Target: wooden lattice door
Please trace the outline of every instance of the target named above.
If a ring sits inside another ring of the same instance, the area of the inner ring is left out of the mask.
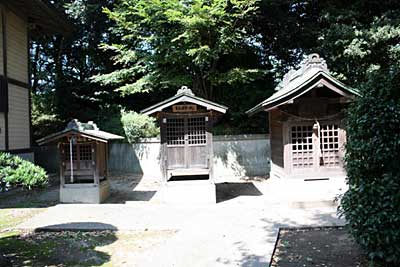
[[[340,148],[344,145],[340,143],[340,129],[337,123],[332,124],[325,124],[321,125],[320,134],[320,166],[328,168],[333,168],[342,166],[341,157],[341,153]]]
[[[297,125],[291,127],[291,147],[292,145],[291,154],[291,159],[292,167],[293,171],[299,171],[312,168],[315,166],[315,146],[313,140],[313,124],[309,125]]]
[[[311,171],[322,171],[325,169],[342,168],[342,157],[340,148],[344,146],[341,143],[339,124],[334,122],[325,122],[318,125],[312,122],[305,122],[295,125],[291,125],[289,133],[290,151],[290,166],[293,174],[307,174]]]
[[[167,169],[185,169],[208,168],[208,149],[207,126],[208,118],[205,116],[197,116],[190,115],[182,117],[176,117],[166,118],[165,122],[167,154],[166,163],[167,161]]]

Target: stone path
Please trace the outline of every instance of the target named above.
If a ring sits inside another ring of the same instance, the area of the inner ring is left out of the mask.
[[[327,205],[337,193],[337,189],[331,184],[326,188],[320,184],[312,184],[306,188],[314,190],[302,195],[292,193],[302,188],[300,184],[291,187],[283,184],[276,184],[268,186],[264,183],[255,183],[256,187],[262,194],[237,196],[229,200],[212,205],[168,205],[150,202],[130,202],[126,204],[82,205],[57,205],[18,226],[24,229],[79,229],[83,230],[94,229],[109,229],[122,231],[165,230],[178,230],[173,237],[150,249],[143,251],[134,262],[130,262],[127,266],[163,266],[167,267],[206,266],[267,266],[271,256],[279,227],[306,226],[343,225],[344,221],[337,219],[335,206]]]

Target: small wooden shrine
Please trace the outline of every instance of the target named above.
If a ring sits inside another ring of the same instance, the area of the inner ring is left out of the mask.
[[[94,122],[82,123],[76,120],[72,120],[63,131],[45,137],[37,141],[39,145],[50,144],[57,144],[60,160],[60,202],[65,203],[101,203],[109,196],[108,167],[108,143],[112,140],[123,139],[123,137],[99,130]]]
[[[299,69],[293,70],[286,74],[273,95],[247,112],[250,116],[260,111],[267,111],[269,115],[269,123],[271,147],[271,176],[282,177],[310,179],[327,178],[345,175],[343,164],[344,150],[346,139],[346,133],[343,121],[345,107],[358,95],[357,91],[346,86],[331,75],[324,60],[317,54],[310,54],[301,64]]]
[[[227,108],[223,106],[201,98],[194,95],[189,88],[183,86],[176,95],[164,101],[142,110],[142,113],[148,115],[155,115],[158,119],[160,126],[162,150],[161,157],[161,164],[164,183],[170,180],[174,177],[187,177],[191,179],[194,177],[207,176],[212,180],[212,164],[213,154],[211,129],[217,118],[226,112]]]

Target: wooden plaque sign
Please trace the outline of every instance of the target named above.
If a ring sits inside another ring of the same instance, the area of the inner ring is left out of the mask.
[[[197,105],[173,105],[172,107],[172,111],[177,113],[192,112],[196,112],[197,110]]]

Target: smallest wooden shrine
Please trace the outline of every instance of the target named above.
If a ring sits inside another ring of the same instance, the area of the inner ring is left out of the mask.
[[[344,125],[345,111],[346,107],[358,95],[357,91],[343,84],[331,75],[324,59],[317,54],[311,54],[303,61],[298,69],[289,71],[278,85],[274,94],[247,112],[250,115],[262,111],[269,112],[269,125],[271,145],[271,176],[283,178],[318,179],[326,179],[332,177],[341,177],[345,176],[343,161],[346,138],[346,133]]]
[[[197,177],[208,176],[211,182],[213,177],[212,164],[213,155],[212,142],[212,135],[211,131],[213,124],[220,116],[226,112],[227,107],[218,104],[196,96],[192,92],[189,88],[183,86],[178,91],[176,95],[164,101],[142,110],[142,113],[148,115],[155,115],[158,119],[160,126],[161,141],[162,147],[161,164],[164,182],[168,182],[175,177],[188,177],[191,181]]]
[[[60,157],[60,202],[65,203],[101,203],[110,195],[110,185],[108,181],[108,143],[112,140],[123,139],[123,137],[102,131],[92,122],[82,123],[75,119],[68,123],[66,129],[60,132],[52,134],[37,141],[38,145],[51,144],[57,144]]]

